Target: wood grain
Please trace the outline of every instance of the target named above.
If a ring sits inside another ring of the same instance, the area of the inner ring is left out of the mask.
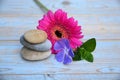
[[[62,9],[66,11],[71,14],[89,14],[87,15],[96,14],[119,14],[120,12],[119,13],[120,7],[119,9],[120,5],[118,4],[120,4],[119,0],[110,0],[112,1],[106,0],[102,1],[100,0],[96,0],[98,1],[94,0],[90,1],[91,0],[79,0],[81,1],[77,0],[76,1],[72,0],[68,0],[70,1],[62,0],[57,1],[51,0],[47,1],[41,0],[42,3],[50,9],[54,11],[57,9],[61,8]],[[39,8],[33,1],[34,0],[27,1],[29,0],[24,0],[26,1],[22,0],[18,1],[12,0],[13,1],[5,0],[7,1],[2,0],[1,5],[1,14],[14,14],[12,15],[22,14],[29,15],[34,14],[34,15],[42,13],[42,12]],[[66,2],[65,1],[69,3],[68,5],[62,3]],[[52,3],[49,3],[50,2]]]
[[[120,80],[120,78],[119,74],[86,74],[88,75],[84,74],[68,74],[70,75],[66,74],[67,75],[61,74],[57,75],[53,74],[46,74],[44,75],[2,75],[1,74],[0,79],[5,80],[14,80],[12,79],[17,80],[30,80],[28,79],[37,80],[111,80],[109,79],[114,80]]]
[[[34,62],[26,61],[25,60],[21,58],[20,54],[20,50],[22,46],[18,41],[8,41],[8,43],[3,41],[1,41],[0,44],[1,45],[0,48],[1,53],[0,54],[1,55],[0,58],[0,74],[65,74],[63,73],[67,74],[71,73],[78,74],[97,73],[107,73],[112,74],[110,73],[120,74],[120,57],[119,53],[120,45],[116,45],[119,44],[120,44],[120,41],[115,41],[111,43],[111,41],[98,41],[97,44],[98,45],[96,49],[96,50],[93,55],[94,55],[95,59],[94,63],[90,63],[83,61],[79,61],[73,62],[73,63],[69,65],[65,65],[61,64],[55,60],[55,58],[53,54],[52,56],[47,59],[42,61],[38,61]],[[115,46],[116,48],[114,49],[114,53],[112,50]],[[27,72],[30,71],[30,73]],[[111,59],[112,56],[112,61]],[[33,67],[28,67],[31,66]],[[80,67],[75,67],[78,66]]]
[[[72,62],[70,65],[64,65],[60,63],[55,60],[55,55],[51,55],[48,59],[40,61],[34,61],[32,62],[24,60],[21,56],[20,53],[22,46],[19,42],[19,38],[28,30],[32,29],[36,29],[36,27],[38,24],[38,20],[41,19],[44,13],[42,11],[34,2],[33,0],[0,0],[0,80],[120,80],[120,26],[120,1],[118,0],[103,0],[105,1],[97,0],[39,0],[46,6],[53,11],[55,11],[60,8],[68,12],[68,16],[70,17],[74,17],[82,27],[82,31],[85,37],[81,40],[85,41],[90,38],[95,37],[97,40],[97,45],[96,49],[93,53],[94,57],[94,61],[93,63],[89,63],[83,60],[81,61]]]
[[[82,30],[84,37],[84,39],[88,39],[94,37],[98,39],[108,39],[106,40],[111,39],[112,40],[113,39],[120,40],[119,34],[120,36],[120,30],[119,32],[120,28],[119,25],[110,26],[112,25],[108,26],[102,25],[86,25],[82,27],[83,29]],[[20,36],[21,36],[27,31],[32,29],[36,29],[36,27],[34,26],[18,26],[16,27],[0,27],[1,28],[0,31],[0,40],[19,40]],[[6,34],[7,31],[9,34]],[[35,25],[34,23],[33,25]]]

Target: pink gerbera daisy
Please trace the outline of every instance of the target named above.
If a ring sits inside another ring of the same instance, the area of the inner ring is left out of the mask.
[[[82,31],[81,33],[81,26],[78,26],[78,22],[74,20],[74,18],[72,17],[68,18],[67,15],[68,14],[60,9],[58,9],[54,14],[53,12],[49,10],[47,13],[47,15],[46,13],[40,21],[39,19],[39,26],[38,24],[37,29],[43,30],[47,33],[48,37],[48,38],[52,43],[52,53],[55,53],[55,51],[53,47],[56,41],[62,38],[64,38],[68,39],[70,43],[70,47],[73,49],[74,49],[82,45],[82,41],[79,39],[83,38],[83,35],[81,35]]]

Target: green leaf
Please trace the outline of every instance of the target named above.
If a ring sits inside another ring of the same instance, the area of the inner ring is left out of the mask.
[[[92,52],[89,52],[85,50],[84,49],[84,53],[82,53],[82,58],[88,61],[89,62],[93,62],[94,59],[92,54],[90,53]]]
[[[84,43],[83,44],[82,46],[78,47],[75,53],[75,55],[73,59],[75,61],[83,60],[83,59],[89,62],[93,62],[94,59],[92,54],[90,53],[93,52],[95,50],[96,44],[96,40],[97,39],[94,38],[90,39]]]
[[[81,60],[81,57],[79,55],[75,55],[73,58],[73,61],[77,61]]]
[[[96,40],[97,39],[93,38],[91,39],[90,39],[84,43],[83,44],[81,47],[82,47],[86,50],[90,52],[93,52],[95,50],[96,44]]]
[[[77,61],[81,60],[81,53],[79,48],[77,48],[76,52],[74,52],[75,57],[74,55],[73,60],[73,61]]]

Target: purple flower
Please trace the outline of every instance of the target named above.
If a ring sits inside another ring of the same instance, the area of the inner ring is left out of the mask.
[[[61,39],[57,41],[56,42],[54,45],[54,49],[59,52],[55,55],[56,60],[59,62],[63,62],[63,64],[68,64],[72,62],[72,57],[74,57],[74,54],[70,46],[69,40],[67,39],[63,39],[65,38]]]

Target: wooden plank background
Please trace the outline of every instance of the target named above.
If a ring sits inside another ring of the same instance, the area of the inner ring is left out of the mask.
[[[55,60],[54,55],[52,55],[47,59],[42,61],[38,61],[34,62],[26,61],[20,57],[20,50],[23,46],[19,43],[19,39],[22,34],[28,30],[33,29],[35,29],[38,24],[38,20],[42,18],[43,14],[44,14],[40,9],[34,2],[33,0],[0,0],[0,80],[120,80],[120,0],[67,0],[39,0],[46,6],[53,11],[54,11],[60,8],[64,10],[69,13],[68,14],[69,16],[73,16],[79,23],[82,27],[82,31],[85,36],[83,40],[84,41],[90,38],[95,37],[97,40],[97,47],[93,54],[95,59],[93,63],[89,63],[85,61],[79,61],[73,62],[69,65],[64,65],[60,63]]]

